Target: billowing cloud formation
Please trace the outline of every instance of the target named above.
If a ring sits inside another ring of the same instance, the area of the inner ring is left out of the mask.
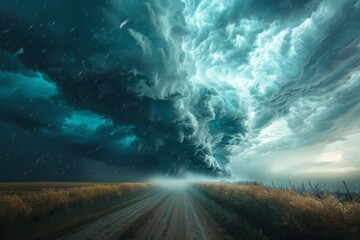
[[[36,161],[46,159],[37,153],[54,153],[49,144],[53,142],[63,147],[53,155],[61,162],[66,158],[102,161],[113,166],[140,168],[171,174],[180,174],[190,171],[218,176],[232,174],[229,166],[230,158],[234,158],[239,166],[270,152],[299,148],[317,144],[328,144],[343,140],[360,129],[359,69],[360,61],[359,28],[360,2],[355,0],[333,1],[307,0],[282,1],[228,0],[160,0],[133,1],[129,0],[93,1],[48,0],[31,2],[23,0],[15,1],[5,0],[0,3],[0,106],[1,128],[14,127],[13,131],[5,131],[12,147],[23,142],[13,137],[14,132],[21,132],[39,143],[34,154],[30,154]],[[11,161],[18,157],[4,147],[4,159]]]
[[[247,100],[248,134],[245,140],[239,145],[234,153],[232,165],[240,176],[264,176],[271,171],[273,159],[279,158],[279,154],[270,153],[292,149],[294,154],[298,154],[303,147],[320,144],[317,155],[326,154],[320,151],[332,152],[325,145],[344,140],[360,130],[360,100],[359,96],[360,88],[360,55],[359,26],[360,2],[355,0],[337,1],[249,1],[190,1],[186,2],[186,20],[192,35],[185,43],[185,48],[191,59],[195,59],[196,73],[193,77],[194,81],[203,82],[224,82],[236,88],[239,95]],[[288,156],[277,160],[277,164],[283,165],[285,170],[281,174],[287,179],[298,170],[303,171],[303,167],[290,169],[285,166],[296,166]],[[351,165],[353,170],[359,173],[360,165],[352,159],[343,159],[348,162],[341,165]],[[317,170],[318,163],[311,164],[305,151],[303,163]],[[327,169],[340,167],[332,164]]]
[[[74,158],[88,158],[106,162],[113,165],[157,169],[167,174],[181,174],[187,170],[206,174],[219,175],[229,174],[228,164],[232,146],[238,143],[245,130],[243,124],[246,117],[240,104],[239,97],[230,85],[218,87],[207,84],[196,84],[191,82],[185,63],[185,53],[182,48],[183,39],[190,35],[183,16],[184,4],[180,1],[112,1],[35,1],[2,1],[1,6],[1,79],[1,117],[3,121],[16,125],[46,139],[52,137],[72,146],[64,151]],[[44,152],[52,150],[43,148]],[[11,159],[11,153],[6,158]]]

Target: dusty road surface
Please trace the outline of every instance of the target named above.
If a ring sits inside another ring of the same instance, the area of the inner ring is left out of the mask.
[[[197,194],[192,188],[184,188],[173,189],[165,188],[161,191],[147,198],[135,203],[116,212],[99,219],[63,236],[59,239],[63,240],[106,239],[164,239],[178,240],[185,239],[232,239],[224,235],[223,232],[216,223],[203,208],[197,197]]]

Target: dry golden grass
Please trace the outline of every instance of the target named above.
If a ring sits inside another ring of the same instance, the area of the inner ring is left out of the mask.
[[[24,216],[28,215],[31,211],[31,208],[25,204],[23,200],[18,196],[14,195],[15,196],[4,195],[6,196],[0,196],[0,219],[5,220],[12,220],[20,216]]]
[[[91,186],[100,184],[101,185],[107,185],[110,183],[102,183],[80,182],[0,182],[0,194],[20,194],[24,192],[39,191],[45,189],[56,189],[58,190],[63,189],[67,189],[77,187]]]
[[[79,187],[71,187],[67,184],[65,189],[62,185],[57,185],[58,188],[44,188],[39,191],[24,191],[24,184],[16,185],[10,184],[11,187],[20,189],[21,191],[16,194],[7,194],[5,190],[2,194],[0,190],[0,222],[7,222],[24,218],[39,217],[50,214],[57,210],[77,206],[81,207],[83,204],[87,204],[114,199],[128,193],[147,188],[154,185],[147,183],[122,183],[118,184],[97,184],[89,186],[74,185]],[[31,185],[25,184],[25,188],[31,187]],[[50,184],[45,186],[51,187]]]
[[[221,183],[217,184],[209,183],[199,183],[198,186],[211,198],[248,219],[255,225],[260,226],[272,236],[288,239],[360,239],[360,203],[356,202],[347,203],[341,202],[333,196],[328,195],[321,198],[316,198],[312,196],[291,191],[287,191],[275,189],[267,189],[261,186],[249,185],[241,185]]]

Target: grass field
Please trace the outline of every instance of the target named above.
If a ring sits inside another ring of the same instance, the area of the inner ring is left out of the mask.
[[[48,182],[28,183],[0,183],[0,239],[18,239],[26,235],[28,239],[38,239],[47,238],[56,232],[60,234],[62,230],[67,231],[74,226],[100,215],[104,210],[107,214],[109,209],[119,207],[129,202],[129,203],[141,198],[145,194],[135,194],[143,190],[148,189],[154,185],[150,183],[119,183],[115,184],[81,183],[54,183]]]
[[[198,189],[209,201],[207,204],[217,219],[222,222],[224,227],[235,236],[247,236],[244,239],[312,239],[360,239],[360,203],[355,201],[351,202],[343,202],[331,195],[324,195],[318,198],[308,194],[303,194],[293,191],[288,191],[276,189],[267,189],[261,186],[220,183],[200,183],[196,185]]]
[[[247,185],[223,183],[197,183],[193,189],[201,204],[227,232],[236,238],[264,240],[271,239],[292,239],[296,240],[311,239],[360,239],[360,204],[357,200],[351,201],[342,201],[332,195],[315,196],[308,193],[300,193],[293,190],[271,189],[256,185]],[[96,183],[64,183],[38,182],[36,183],[0,183],[0,239],[53,239],[80,226],[147,197],[156,191],[155,185],[150,183],[120,183],[114,184]]]
[[[112,183],[102,183],[80,182],[0,182],[0,194],[4,195],[5,194],[15,194],[35,191],[39,191],[45,189],[53,189],[62,190],[71,188],[88,186],[99,185],[108,185]]]

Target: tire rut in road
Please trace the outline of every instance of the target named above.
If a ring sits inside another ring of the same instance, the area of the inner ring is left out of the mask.
[[[120,231],[122,229],[126,229],[128,225],[137,220],[141,216],[152,210],[157,204],[169,194],[169,191],[162,191],[150,197],[135,203],[125,208],[104,217],[94,221],[84,226],[61,237],[57,240],[88,240],[109,239],[113,237],[113,235]]]
[[[146,219],[140,220],[142,227],[133,232],[131,237],[127,237],[126,239],[136,239],[140,240],[147,239],[167,239],[176,240],[184,239],[188,240],[197,239],[216,239],[209,235],[212,231],[208,233],[206,230],[214,226],[203,226],[209,222],[200,221],[199,212],[196,205],[194,205],[193,196],[185,189],[179,189],[177,190],[173,190],[166,199],[160,203],[157,207],[153,209]],[[124,239],[120,237],[119,239]]]
[[[220,231],[218,226],[201,205],[201,201],[195,191],[190,187],[182,189],[167,189],[155,194],[154,195],[107,216],[99,219],[78,229],[63,236],[58,240],[109,239],[107,240],[120,239],[162,239],[181,240],[222,239],[226,240],[230,239]]]

